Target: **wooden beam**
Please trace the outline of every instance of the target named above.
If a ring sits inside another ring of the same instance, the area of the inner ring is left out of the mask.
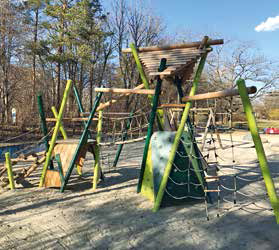
[[[240,95],[238,89],[226,89],[226,90],[215,92],[208,93],[195,95],[196,96],[186,96],[182,98],[182,101],[186,102],[189,101],[194,101],[211,99],[225,97]],[[255,86],[250,86],[252,87],[247,87],[246,89],[248,93],[248,94],[252,94],[256,93],[257,89]]]
[[[126,93],[126,94],[121,95],[116,98],[109,101],[105,103],[101,103],[98,107],[96,111],[98,111],[103,110],[103,109],[108,107],[117,102],[125,97],[130,95],[130,93]],[[138,86],[134,88],[134,90],[139,89],[143,89],[145,87],[144,84],[142,84],[138,85]]]
[[[83,117],[71,118],[68,117],[66,118],[61,119],[64,121],[75,122],[83,121],[87,121],[88,119],[87,117]],[[55,122],[58,120],[55,118],[46,118],[46,121],[49,122]],[[98,118],[94,118],[91,120],[96,121],[98,120]]]
[[[133,89],[117,88],[95,88],[95,92],[101,92],[110,93],[114,93],[131,94],[148,94],[154,95],[155,91],[156,90],[150,89]]]
[[[137,48],[138,52],[148,52],[153,51],[168,50],[186,48],[199,48],[202,43],[202,41],[198,41],[200,42],[196,42],[180,44],[165,46],[156,46]],[[216,40],[210,40],[205,44],[208,45],[220,45],[224,43],[223,39],[218,39]],[[133,51],[129,48],[121,50],[124,53],[129,53]]]

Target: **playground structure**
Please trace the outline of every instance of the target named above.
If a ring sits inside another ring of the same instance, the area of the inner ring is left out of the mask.
[[[142,162],[137,191],[147,197],[154,202],[154,212],[162,206],[196,200],[205,200],[206,204],[212,200],[210,193],[216,193],[220,196],[220,189],[209,189],[208,180],[219,180],[219,176],[207,176],[206,172],[211,164],[198,147],[196,141],[189,115],[192,101],[203,100],[222,97],[240,95],[258,156],[262,173],[271,204],[278,222],[279,216],[278,198],[270,174],[262,144],[257,129],[248,95],[250,93],[255,93],[255,88],[246,88],[243,80],[238,80],[238,90],[230,89],[225,91],[196,95],[198,84],[208,53],[213,49],[209,46],[223,44],[223,40],[210,40],[206,37],[200,42],[162,47],[135,48],[132,44],[130,49],[123,50],[124,53],[132,52],[143,83],[134,89],[96,88],[96,98],[91,111],[87,117],[77,118],[84,123],[84,129],[80,138],[75,141],[68,139],[62,124],[65,107],[69,93],[72,87],[81,113],[85,114],[76,89],[72,82],[68,80],[59,112],[54,111],[55,125],[50,142],[48,136],[42,103],[39,99],[40,113],[47,151],[44,161],[43,169],[40,181],[40,187],[46,187],[51,186],[60,187],[61,193],[65,190],[72,172],[76,165],[78,173],[82,174],[82,165],[87,151],[91,152],[94,156],[95,161],[94,166],[93,189],[97,188],[98,181],[103,175],[100,162],[100,152],[103,114],[102,110],[116,103],[126,96],[133,94],[143,94],[148,96],[152,108],[149,118],[146,136],[139,137],[135,139],[127,140],[128,131],[131,126],[131,119],[137,111],[133,110],[127,122],[122,122],[121,129],[123,131],[114,163],[115,167],[124,144],[141,140],[145,140]],[[180,98],[180,104],[160,104],[160,99],[163,80],[174,83]],[[217,127],[212,114],[205,127],[206,131],[204,137],[202,149],[204,149],[207,139],[207,134],[212,132],[209,126]],[[183,83],[191,77],[196,66],[196,71],[194,75],[191,90],[188,96],[184,96]],[[168,108],[178,108],[184,110],[178,119],[168,117],[167,112]],[[120,96],[105,103],[100,103],[103,93],[121,94]],[[89,128],[94,120],[98,121],[96,139],[90,133]],[[64,140],[57,141],[58,131],[62,133]],[[156,121],[159,132],[152,132]],[[155,85],[155,89],[150,89],[151,78]],[[117,144],[114,139],[107,144]],[[211,143],[215,142],[211,137]],[[221,148],[223,146],[218,139]],[[231,145],[232,150],[235,145]]]

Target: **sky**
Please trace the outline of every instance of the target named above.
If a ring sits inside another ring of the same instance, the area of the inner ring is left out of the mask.
[[[232,1],[226,0],[147,0],[154,13],[162,17],[166,24],[169,32],[188,30],[198,34],[212,34],[216,33],[222,36],[217,38],[231,39],[235,39],[243,41],[254,42],[257,47],[267,56],[275,59],[279,59],[279,0],[234,0]]]

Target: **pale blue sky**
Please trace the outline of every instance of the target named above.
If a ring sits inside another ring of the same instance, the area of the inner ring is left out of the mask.
[[[279,59],[279,0],[235,0],[231,1],[225,0],[144,0],[151,8],[153,13],[162,17],[168,28],[169,33],[172,33],[189,30],[197,34],[211,34],[216,33],[221,34],[222,38],[229,39],[235,39],[245,41],[254,41],[256,46],[261,49],[265,55],[274,59]],[[278,16],[277,25],[278,29],[273,31],[256,32],[255,27],[268,19],[266,18]],[[103,1],[107,7],[110,0],[103,0]],[[134,4],[138,3],[140,1],[134,0],[129,1]]]
[[[172,0],[149,0],[149,2],[156,14],[161,16],[165,21],[168,27],[169,31],[190,30],[197,33],[221,33],[225,39],[228,38],[246,41],[254,41],[257,47],[261,49],[264,54],[274,57],[274,59],[279,59],[279,19],[277,24],[278,29],[274,31],[268,31],[256,32],[255,27],[268,19],[266,18],[279,16],[279,0],[235,0],[231,1],[225,0]]]

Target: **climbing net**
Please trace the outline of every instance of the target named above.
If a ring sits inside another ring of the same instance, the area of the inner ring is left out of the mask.
[[[218,102],[212,105],[209,101],[206,106],[201,109],[207,115],[203,127],[198,126],[194,124],[190,128],[187,124],[187,129],[192,141],[188,142],[184,140],[180,140],[180,144],[184,144],[184,148],[188,148],[186,154],[177,150],[176,155],[182,158],[189,158],[188,165],[183,168],[179,168],[175,162],[173,164],[173,170],[181,173],[187,181],[180,182],[173,179],[170,173],[169,182],[188,190],[186,195],[173,195],[170,190],[166,189],[167,195],[177,200],[186,199],[190,198],[200,200],[204,199],[207,219],[237,210],[258,214],[265,213],[273,214],[260,167],[252,138],[249,131],[240,130],[230,127],[224,128],[222,121],[218,117],[216,107],[221,106]],[[204,177],[205,183],[199,182],[193,182],[190,177],[199,174]],[[176,109],[172,116],[178,125],[182,110]],[[273,166],[271,161],[270,166],[273,179],[279,178],[279,173]],[[195,189],[201,188],[203,185],[204,197],[199,194],[195,195],[191,191]],[[201,168],[194,167],[193,161],[199,162]],[[227,112],[218,111],[220,116],[223,112],[227,117]],[[230,119],[235,116],[229,115]],[[229,122],[233,125],[233,120]],[[195,150],[196,146],[199,150]]]
[[[250,213],[272,213],[272,209],[267,195],[266,190],[252,138],[249,131],[242,131],[231,128],[219,131],[220,129],[216,121],[216,115],[207,124],[202,138],[199,142],[203,156],[207,163],[206,179],[209,193],[212,199],[212,203],[206,203],[206,210],[207,218],[217,210],[217,217],[222,213],[238,210],[241,210]],[[279,177],[279,173],[272,171],[273,178]]]

